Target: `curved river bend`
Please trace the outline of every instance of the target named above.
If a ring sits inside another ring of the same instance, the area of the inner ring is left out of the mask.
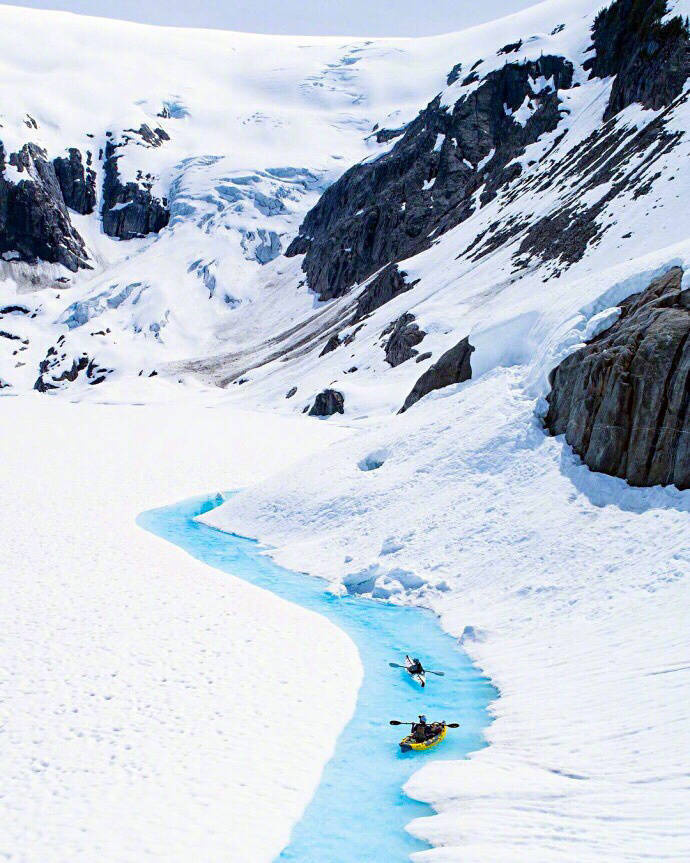
[[[491,719],[486,708],[498,693],[451,638],[441,630],[434,616],[425,610],[347,596],[334,596],[321,579],[283,569],[271,561],[256,542],[210,528],[193,519],[223,503],[223,495],[212,495],[145,512],[136,521],[141,527],[181,547],[197,559],[327,617],[350,636],[358,648],[365,673],[353,718],[342,732],[313,799],[294,828],[291,841],[277,860],[304,863],[359,863],[366,861],[404,863],[412,853],[427,848],[403,829],[413,818],[433,814],[432,808],[406,797],[400,790],[411,774],[428,760],[460,759],[485,745],[482,732]],[[450,731],[444,743],[427,753],[400,754],[397,743],[404,730],[389,727],[389,718],[410,719],[423,712],[431,719],[461,722],[460,729]],[[406,651],[417,655],[430,666],[446,671],[443,678],[431,677],[423,691],[401,671],[389,667],[388,661],[400,662]]]

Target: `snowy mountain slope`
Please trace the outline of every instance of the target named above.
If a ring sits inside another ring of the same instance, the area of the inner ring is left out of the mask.
[[[687,109],[683,98],[660,112],[643,111],[634,103],[606,125],[601,122],[612,88],[611,79],[590,78],[583,67],[589,55],[591,17],[584,17],[568,30],[526,41],[514,59],[516,65],[564,55],[573,66],[573,80],[557,94],[559,120],[531,144],[504,142],[505,156],[493,175],[489,168],[496,157],[489,135],[479,143],[474,165],[462,154],[444,156],[444,150],[459,148],[434,129],[424,137],[429,152],[417,147],[411,171],[435,152],[439,138],[441,166],[429,163],[431,172],[444,170],[443,158],[469,163],[467,180],[445,166],[443,199],[437,208],[433,193],[441,173],[430,180],[411,175],[403,189],[375,188],[357,167],[332,188],[309,217],[293,249],[307,252],[304,264],[309,282],[318,291],[327,272],[327,295],[346,296],[338,302],[343,318],[347,306],[351,324],[338,332],[349,348],[319,357],[330,331],[315,348],[306,381],[304,364],[285,383],[298,386],[307,401],[325,384],[343,391],[354,416],[377,405],[388,410],[399,407],[417,376],[453,339],[447,334],[470,335],[478,350],[474,359],[479,372],[512,358],[481,355],[482,330],[502,324],[528,330],[539,319],[562,323],[565,303],[567,316],[595,299],[587,273],[601,273],[629,259],[685,240],[685,228],[678,214],[686,189],[687,173],[677,170],[687,157]],[[369,316],[360,312],[362,301],[396,255],[389,237],[401,228],[380,213],[383,208],[406,211],[401,195],[422,194],[433,214],[426,225],[435,227],[415,243],[429,249],[400,262],[398,270],[407,273],[402,285],[391,290],[396,296]],[[432,355],[420,370],[409,363],[393,372],[386,364],[379,343],[384,329],[405,312],[413,313],[427,337],[418,350]],[[478,81],[459,88],[456,82],[441,96],[442,104],[420,118],[427,125],[444,117],[443,99],[465,97]],[[274,368],[268,369],[264,383],[254,387],[266,402],[278,400]],[[357,243],[368,243],[368,232],[381,247],[372,259],[359,254]],[[508,67],[504,54],[495,52],[484,79]],[[341,261],[353,261],[352,284],[342,274]],[[343,199],[329,222],[328,203],[339,193]],[[322,224],[323,239],[309,237],[315,224]],[[470,55],[463,68],[471,68],[484,45]],[[566,269],[569,283],[578,285],[579,295],[562,284]],[[228,371],[238,371],[221,356],[216,363]],[[343,372],[356,365],[356,376],[344,378]],[[462,193],[458,203],[469,208],[458,213],[457,187]],[[364,279],[364,290],[355,281],[360,271]],[[456,198],[447,198],[454,183]],[[534,333],[535,345],[545,335]],[[398,170],[400,159],[389,164]],[[518,134],[525,128],[514,122]],[[452,221],[444,226],[445,212]]]
[[[593,427],[592,406],[605,400],[615,414],[601,429],[647,427],[677,462],[687,421],[690,365],[687,309],[688,67],[687,3],[618,0],[603,15],[591,0],[545,3],[478,29],[427,40],[306,40],[170,31],[1,10],[7,24],[3,105],[22,103],[0,128],[5,153],[19,153],[28,141],[40,146],[36,185],[72,195],[81,183],[60,181],[54,161],[72,146],[92,155],[96,201],[92,213],[67,212],[94,269],[5,257],[0,294],[0,375],[11,393],[38,387],[73,400],[146,399],[148,375],[200,389],[203,399],[260,407],[266,413],[341,409],[351,437],[239,496],[206,518],[216,526],[268,540],[282,563],[328,577],[344,591],[430,606],[502,688],[488,748],[465,763],[425,767],[408,788],[439,811],[411,828],[436,846],[419,859],[573,861],[685,860],[690,854],[683,753],[690,733],[686,712],[688,490],[636,488],[585,468],[562,439],[547,436],[549,405],[570,404],[566,433],[586,458],[588,442],[572,433],[571,415]],[[617,372],[572,382],[552,392],[553,370],[580,348]],[[102,229],[125,235],[160,212],[169,214],[160,232],[118,241]],[[107,141],[116,145],[118,201],[106,192]],[[45,49],[31,69],[16,44],[37,37]],[[670,307],[679,330],[674,341],[652,326]],[[57,191],[43,220],[66,234]],[[646,302],[656,278],[673,282],[672,292]],[[628,298],[639,293],[645,314],[630,316]],[[23,172],[7,161],[5,181],[16,186]],[[609,344],[632,362],[605,363]],[[600,465],[625,478],[628,464]],[[49,79],[61,96],[48,100],[44,82]],[[651,359],[635,371],[647,344]]]
[[[116,22],[2,7],[0,35],[2,66],[0,134],[4,155],[4,184],[11,203],[6,225],[27,224],[21,237],[8,234],[2,261],[2,304],[17,304],[17,294],[41,290],[28,304],[37,317],[24,321],[22,352],[3,351],[0,378],[19,390],[33,387],[46,352],[64,335],[58,366],[52,364],[52,377],[71,383],[73,363],[85,354],[102,368],[128,374],[148,373],[163,361],[208,352],[227,344],[227,329],[243,330],[231,313],[240,299],[252,305],[266,280],[259,269],[287,246],[305,213],[326,186],[353,162],[378,148],[366,135],[381,117],[400,124],[437,87],[453,54],[452,41],[302,39],[142,27]],[[77,152],[82,173],[68,178],[69,197],[75,181],[87,186],[95,201],[90,213],[78,213],[65,206],[52,163],[68,158],[68,153]],[[32,171],[17,169],[28,146],[39,148]],[[39,200],[13,202],[23,178]],[[412,79],[400,72],[412,63],[421,71]],[[305,290],[296,301],[301,311],[310,305]],[[46,245],[44,222],[53,227],[52,241]],[[68,258],[62,251],[69,238],[74,248]],[[34,45],[30,56],[21,46]]]

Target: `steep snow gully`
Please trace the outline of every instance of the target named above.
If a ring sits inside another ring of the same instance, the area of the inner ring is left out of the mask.
[[[350,863],[372,860],[401,863],[426,846],[403,829],[411,820],[432,813],[430,808],[405,796],[400,788],[427,759],[425,754],[401,755],[396,744],[401,732],[387,725],[390,718],[413,719],[419,714],[462,723],[431,756],[436,760],[459,759],[484,745],[482,730],[490,720],[488,706],[498,693],[427,611],[349,596],[336,596],[322,580],[281,568],[262,553],[261,546],[248,539],[218,531],[195,520],[224,502],[224,495],[212,495],[141,513],[137,523],[143,528],[177,545],[201,561],[326,616],[351,637],[358,647],[364,667],[364,677],[354,715],[340,737],[316,793],[278,860]],[[413,650],[446,670],[445,677],[432,680],[423,692],[401,672],[389,667],[387,662]],[[308,728],[286,728],[285,745],[289,747],[291,734],[309,734]]]

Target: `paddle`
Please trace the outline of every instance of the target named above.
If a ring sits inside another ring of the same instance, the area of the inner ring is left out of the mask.
[[[445,676],[445,673],[441,671],[434,671],[427,669],[422,669],[426,673],[430,673],[439,676]],[[395,668],[399,668],[407,671],[407,666],[401,665],[393,662],[389,662],[389,666]]]
[[[407,722],[403,722],[395,720],[389,720],[389,724],[393,726],[407,725],[411,725],[416,723]],[[458,728],[460,723],[443,723],[446,727],[451,728]]]

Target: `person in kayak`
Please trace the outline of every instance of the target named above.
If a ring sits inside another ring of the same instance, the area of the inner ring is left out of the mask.
[[[419,722],[415,723],[412,723],[411,731],[411,735],[417,743],[424,743],[432,734],[430,726],[427,723],[425,715],[419,715]]]
[[[419,659],[417,658],[412,659],[414,660],[410,660],[410,664],[408,666],[408,672],[412,675],[424,674],[424,669]]]

